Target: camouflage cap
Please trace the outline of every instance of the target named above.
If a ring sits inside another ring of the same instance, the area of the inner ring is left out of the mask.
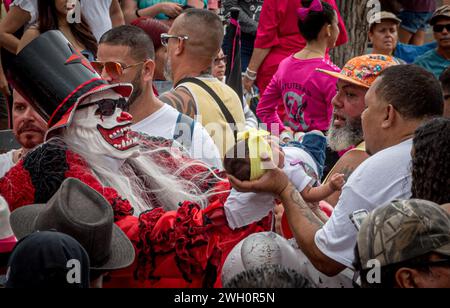
[[[372,29],[372,27],[376,24],[386,20],[390,20],[396,23],[396,24],[400,24],[401,23],[401,19],[400,19],[394,14],[390,12],[385,11],[381,11],[381,12],[373,14],[369,19],[369,29],[373,30]]]
[[[432,25],[434,25],[438,19],[439,18],[450,18],[450,5],[444,5],[440,7],[433,13],[433,14],[429,22]]]
[[[436,204],[432,202],[418,199],[412,199],[410,200],[398,200],[392,201],[389,205],[375,209],[364,221],[360,229],[358,236],[358,248],[363,269],[369,269],[369,260],[376,259],[384,266],[401,262],[432,252],[436,252],[445,255],[450,256],[450,215]]]

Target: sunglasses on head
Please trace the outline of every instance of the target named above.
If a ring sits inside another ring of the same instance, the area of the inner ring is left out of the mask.
[[[182,41],[184,40],[188,40],[190,38],[186,35],[172,35],[165,33],[163,33],[160,35],[161,43],[164,47],[166,47],[168,46],[168,42],[170,38],[175,38]]]
[[[111,78],[116,79],[123,75],[123,74],[126,69],[134,67],[142,64],[146,62],[147,61],[144,61],[137,63],[129,65],[125,65],[118,62],[113,61],[103,62],[98,61],[94,61],[90,63],[99,75],[101,75],[104,69],[105,69],[107,73]]]
[[[439,33],[443,32],[444,28],[449,32],[450,32],[450,24],[444,24],[446,25],[439,24],[441,25],[435,25],[433,26],[433,30],[435,33]]]
[[[112,116],[117,108],[119,108],[123,111],[128,111],[129,109],[129,103],[124,99],[126,98],[120,98],[118,99],[105,99],[89,104],[79,106],[78,109],[81,109],[89,107],[93,105],[98,105],[98,108],[96,112],[103,116]]]
[[[227,64],[227,56],[225,55],[222,57],[214,59],[214,64],[216,65],[220,65],[220,62],[224,62],[222,63]]]

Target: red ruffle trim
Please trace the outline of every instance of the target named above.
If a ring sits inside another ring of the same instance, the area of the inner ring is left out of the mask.
[[[88,185],[104,196],[106,200],[110,203],[114,212],[114,216],[115,222],[125,217],[133,214],[133,209],[130,203],[127,199],[123,199],[116,190],[110,187],[106,187],[101,184],[92,173],[90,168],[81,156],[70,151],[67,151],[66,157],[69,168],[65,175],[66,178],[71,177],[76,178],[80,180],[84,183]]]
[[[219,273],[227,255],[238,242],[252,233],[266,231],[270,228],[270,219],[266,218],[259,222],[237,230],[231,230],[228,226],[222,202],[217,200],[203,210],[196,204],[189,202],[184,202],[177,211],[165,212],[160,208],[141,214],[139,219],[138,266],[134,276],[142,282],[147,279],[154,280],[157,285],[162,285],[159,281],[183,278],[190,286],[203,287],[211,287],[220,285]]]

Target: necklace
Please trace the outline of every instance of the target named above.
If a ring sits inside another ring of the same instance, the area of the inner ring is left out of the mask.
[[[303,51],[313,54],[321,55],[322,57],[324,56],[324,52],[322,51],[310,49],[306,47],[301,51]]]

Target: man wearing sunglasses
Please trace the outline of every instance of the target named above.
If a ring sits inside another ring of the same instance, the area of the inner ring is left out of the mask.
[[[205,10],[189,9],[176,18],[168,33],[161,35],[162,44],[167,48],[167,60],[165,72],[166,78],[174,82],[174,89],[160,96],[161,101],[174,107],[179,111],[201,122],[213,139],[222,157],[235,144],[234,133],[245,128],[245,117],[240,99],[233,89],[212,76],[211,71],[212,64],[220,49],[224,35],[222,22],[218,16],[212,12]]]
[[[114,28],[105,33],[102,37],[98,48],[97,61],[91,63],[95,70],[107,81],[112,84],[119,83],[131,83],[134,91],[128,101],[129,105],[129,112],[133,117],[133,131],[142,132],[152,136],[174,139],[185,147],[192,158],[198,159],[213,167],[222,169],[222,162],[217,148],[208,133],[201,124],[182,114],[174,108],[160,101],[153,92],[153,85],[155,66],[155,55],[154,46],[149,36],[141,29],[134,26],[127,25]]]
[[[444,5],[437,9],[434,13],[429,23],[433,26],[434,37],[438,45],[437,49],[431,50],[420,57],[418,57],[414,63],[423,67],[435,75],[436,78],[439,78],[443,71],[450,66],[450,5]]]
[[[441,207],[433,202],[416,199],[409,200],[396,200],[385,206],[375,209],[364,221],[358,234],[357,259],[355,267],[360,273],[362,287],[367,288],[450,288],[450,215]]]

